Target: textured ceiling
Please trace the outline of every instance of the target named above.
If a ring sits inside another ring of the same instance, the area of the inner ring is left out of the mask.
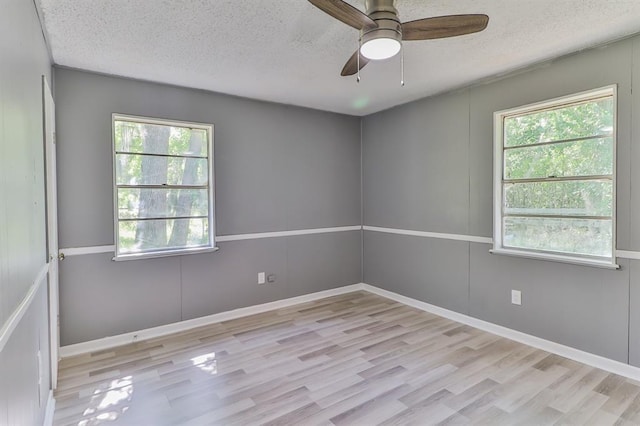
[[[39,0],[54,61],[58,65],[111,74],[356,115],[364,115],[538,62],[626,36],[640,31],[640,0],[397,0],[396,4],[402,21],[449,14],[484,13],[490,16],[489,26],[483,32],[449,39],[405,42],[405,87],[400,87],[400,56],[385,61],[373,62],[363,69],[360,84],[352,77],[339,77],[340,69],[357,47],[358,32],[325,14],[304,0]],[[364,0],[349,0],[350,4],[364,10]]]

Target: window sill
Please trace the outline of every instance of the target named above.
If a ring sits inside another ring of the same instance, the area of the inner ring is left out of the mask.
[[[606,260],[602,260],[588,259],[556,254],[534,252],[500,248],[495,248],[490,250],[490,253],[495,254],[534,259],[573,264],[584,266],[594,267],[608,269],[620,269],[619,265]]]
[[[218,251],[220,247],[196,247],[198,248],[187,249],[171,250],[155,252],[143,253],[137,253],[127,254],[116,256],[111,260],[115,261],[127,261],[136,260],[157,258],[177,256],[194,254],[198,254]]]

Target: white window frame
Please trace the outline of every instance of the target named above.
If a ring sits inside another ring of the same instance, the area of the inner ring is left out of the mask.
[[[494,200],[493,249],[489,251],[492,253],[569,263],[615,269],[620,268],[616,263],[616,167],[617,126],[617,85],[608,86],[571,95],[500,111],[494,112]],[[611,258],[566,254],[550,251],[504,247],[503,242],[503,218],[504,198],[503,194],[504,156],[504,122],[505,118],[551,109],[609,96],[613,97],[613,121],[614,125],[612,136],[613,140],[612,197],[612,251]]]
[[[165,119],[113,113],[112,118],[112,147],[113,183],[114,237],[115,255],[113,261],[120,261],[164,257],[217,251],[215,240],[215,201],[214,160],[214,143],[213,138],[214,126],[210,124]],[[207,244],[205,246],[164,249],[134,253],[120,253],[119,234],[118,189],[116,170],[116,152],[115,121],[127,121],[136,123],[183,127],[205,130],[207,134],[208,194],[208,226],[209,232]]]

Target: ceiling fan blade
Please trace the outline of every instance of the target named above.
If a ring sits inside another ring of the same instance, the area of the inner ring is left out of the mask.
[[[358,30],[365,28],[375,27],[378,25],[371,18],[359,10],[347,3],[341,0],[309,0],[309,2],[329,15]]]
[[[341,76],[348,76],[356,74],[358,71],[358,61],[357,57],[359,50],[352,55],[346,63],[341,72]],[[359,66],[361,70],[370,60],[360,54]]]
[[[487,26],[489,19],[488,15],[480,14],[468,14],[464,15],[452,15],[428,18],[407,22],[402,24],[402,30],[403,40],[423,40],[444,38],[463,35],[478,32],[484,30]]]

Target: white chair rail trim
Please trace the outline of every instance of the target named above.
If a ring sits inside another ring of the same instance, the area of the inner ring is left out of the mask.
[[[0,353],[2,351],[11,337],[14,331],[30,307],[41,286],[47,281],[46,279],[48,271],[48,264],[44,264],[37,275],[29,289],[22,300],[11,315],[5,322],[0,329]]]
[[[216,236],[216,242],[226,242],[267,238],[271,238],[328,233],[352,231],[362,230],[366,231],[428,238],[432,238],[488,244],[493,244],[493,239],[489,237],[459,234],[455,234],[412,230],[364,225],[365,226],[356,225],[350,226],[319,228],[268,232]],[[112,253],[116,250],[114,245],[103,245],[99,246],[94,246],[61,248],[60,252],[67,256],[73,256],[104,253]],[[616,250],[616,258],[640,260],[640,251]]]
[[[269,238],[286,237],[304,235],[331,233],[353,231],[359,231],[363,228],[359,225],[350,226],[319,228],[294,230],[286,231],[279,231],[259,233],[240,234],[230,235],[220,235],[215,238],[216,243],[246,240]],[[103,253],[114,253],[115,249],[115,245],[103,245],[101,246],[73,247],[69,248],[62,248],[58,250],[66,256],[73,256]]]

